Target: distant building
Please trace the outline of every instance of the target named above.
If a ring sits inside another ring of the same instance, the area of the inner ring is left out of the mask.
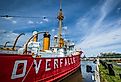
[[[121,53],[100,53],[100,57],[103,58],[121,58]]]

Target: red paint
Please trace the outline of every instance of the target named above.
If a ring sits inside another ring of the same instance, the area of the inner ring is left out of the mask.
[[[8,55],[2,54],[0,54],[0,77],[1,82],[30,82],[38,81],[42,82],[44,81],[48,82],[56,80],[65,76],[66,75],[67,75],[73,71],[75,71],[78,67],[79,69],[80,63],[80,55],[78,55],[70,57],[51,58],[32,58],[31,55],[12,55],[6,54]],[[14,70],[15,72],[15,66],[17,66],[17,68],[15,73],[14,75],[13,72]],[[19,74],[22,74],[24,69],[25,71],[25,76],[23,73],[23,76]],[[46,66],[46,62],[48,62],[48,66]],[[19,77],[17,76],[18,74],[19,76]],[[55,64],[54,62],[55,60]],[[67,64],[66,62],[67,60]],[[15,63],[16,61],[16,65]],[[54,67],[55,65],[55,69]],[[35,70],[36,68],[36,72]],[[12,73],[13,75],[12,77]]]

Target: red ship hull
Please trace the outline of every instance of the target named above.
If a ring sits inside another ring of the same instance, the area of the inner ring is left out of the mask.
[[[3,54],[0,54],[0,76],[1,82],[50,82],[57,81],[67,76],[77,70],[80,66],[80,55],[77,55],[69,57],[50,58],[34,58],[30,56],[32,55],[20,55],[14,54],[16,55],[5,54],[7,55]]]

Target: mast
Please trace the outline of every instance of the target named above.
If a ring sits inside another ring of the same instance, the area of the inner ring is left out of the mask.
[[[61,48],[62,47],[61,43],[62,37],[62,22],[64,18],[62,10],[62,6],[61,8],[62,4],[62,0],[60,0],[60,8],[57,18],[59,22],[59,26],[58,39],[58,47]]]

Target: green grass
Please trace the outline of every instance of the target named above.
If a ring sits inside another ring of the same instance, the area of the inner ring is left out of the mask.
[[[99,65],[100,74],[101,78],[101,82],[121,82],[121,80],[119,76],[120,73],[121,75],[121,68],[117,66],[113,66],[114,72],[115,72],[115,76],[113,76],[109,75],[108,70],[109,69],[105,69],[102,65]]]

